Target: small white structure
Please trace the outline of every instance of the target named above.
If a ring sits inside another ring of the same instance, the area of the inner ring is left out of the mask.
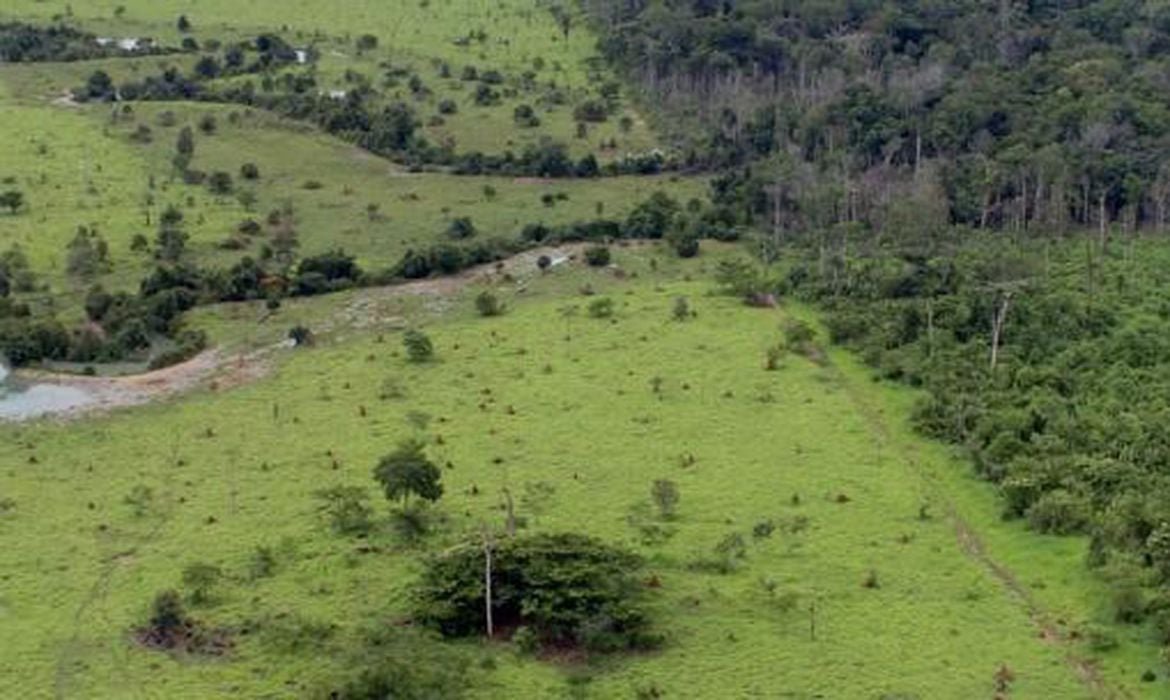
[[[346,90],[328,90],[328,97],[335,100],[342,100],[346,98],[347,94]]]
[[[301,49],[295,49],[294,51],[296,59],[296,64],[306,64],[308,61],[308,51]]]

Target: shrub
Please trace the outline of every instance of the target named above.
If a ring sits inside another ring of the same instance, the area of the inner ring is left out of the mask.
[[[374,470],[374,477],[381,485],[388,500],[401,500],[404,510],[411,495],[429,502],[435,502],[442,496],[443,488],[441,481],[442,471],[425,456],[425,444],[417,440],[405,440],[395,450],[381,459]]]
[[[672,318],[676,321],[681,322],[691,318],[692,313],[687,298],[680,296],[675,299],[672,309]]]
[[[486,317],[498,316],[504,312],[504,305],[495,294],[488,290],[484,290],[475,298],[475,304],[477,311],[481,316]]]
[[[601,297],[591,301],[588,306],[588,312],[591,317],[599,319],[611,318],[614,314],[614,309],[615,305],[613,299],[606,297]]]
[[[456,101],[449,99],[443,99],[438,103],[437,108],[439,113],[445,115],[452,115],[458,113],[458,107]]]
[[[240,177],[246,180],[257,180],[260,176],[259,167],[254,163],[249,162],[243,164],[240,168]]]
[[[312,331],[308,328],[299,324],[290,329],[287,335],[296,347],[313,345],[314,337]]]
[[[652,648],[662,640],[650,631],[649,618],[642,608],[643,587],[637,576],[642,561],[635,554],[585,535],[565,533],[522,536],[499,543],[492,552],[492,609],[495,620],[528,627],[540,645],[573,645],[599,652]],[[468,543],[430,559],[417,591],[417,619],[448,636],[465,636],[484,631],[484,553],[479,543]]]
[[[476,235],[477,230],[470,217],[457,217],[450,222],[446,232],[449,237],[456,240],[463,240],[468,239]]]
[[[611,253],[609,248],[605,246],[591,246],[584,251],[585,259],[588,265],[596,267],[604,267],[610,264],[611,260]]]
[[[432,342],[428,336],[421,331],[412,329],[404,333],[402,342],[408,358],[412,362],[419,363],[426,362],[432,359],[434,355],[434,351]]]
[[[584,101],[580,103],[574,108],[573,115],[575,120],[579,122],[603,122],[607,120],[608,116],[608,108],[604,101],[594,99]]]

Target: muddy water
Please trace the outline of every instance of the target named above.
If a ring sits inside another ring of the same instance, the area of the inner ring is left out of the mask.
[[[50,414],[70,411],[94,402],[97,398],[80,388],[51,384],[24,384],[14,381],[10,372],[6,366],[0,363],[0,421],[17,421],[30,419]]]

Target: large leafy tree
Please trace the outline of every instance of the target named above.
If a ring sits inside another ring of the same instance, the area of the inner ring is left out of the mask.
[[[411,439],[400,443],[396,449],[381,459],[374,470],[374,477],[382,486],[387,499],[394,501],[401,501],[403,508],[407,505],[411,496],[434,503],[442,496],[441,471],[425,454],[425,445],[420,441]]]

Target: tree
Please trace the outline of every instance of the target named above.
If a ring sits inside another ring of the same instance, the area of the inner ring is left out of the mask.
[[[240,166],[240,177],[246,180],[257,180],[260,176],[260,172],[258,167],[255,163],[249,162]]]
[[[525,536],[494,542],[491,548],[491,610],[496,620],[522,620],[535,645],[577,646],[599,653],[655,648],[663,640],[650,629],[650,618],[642,607],[645,587],[637,574],[643,561],[631,552],[582,534],[564,533]],[[480,635],[485,630],[486,610],[485,552],[481,541],[450,548],[429,561],[418,587],[416,619],[448,636]]]
[[[20,190],[8,190],[0,194],[0,206],[9,209],[11,214],[15,215],[24,204],[25,200],[24,195]]]
[[[176,153],[174,161],[177,170],[182,171],[186,171],[192,160],[195,152],[195,143],[193,131],[189,126],[184,126],[180,131],[177,137],[176,144]]]
[[[470,217],[465,216],[453,219],[450,223],[447,229],[447,235],[451,238],[457,240],[464,240],[476,236],[477,230]]]
[[[659,511],[660,515],[663,519],[669,519],[674,516],[680,497],[679,491],[675,482],[668,480],[660,479],[654,481],[651,490],[652,499]]]
[[[442,471],[425,456],[425,444],[418,440],[405,440],[395,450],[381,459],[374,470],[374,477],[381,485],[388,500],[395,501],[400,500],[404,510],[411,496],[433,503],[443,495],[443,487],[441,483]]]
[[[230,173],[223,171],[214,171],[208,179],[208,188],[213,194],[220,195],[229,195],[233,190],[233,182]]]
[[[179,32],[186,33],[191,31],[192,25],[187,16],[184,14],[179,16],[176,25]]]
[[[426,362],[432,359],[434,355],[434,350],[433,345],[430,339],[426,334],[419,330],[411,329],[404,333],[402,342],[408,358],[411,362],[418,363]]]
[[[676,321],[682,322],[690,318],[692,313],[688,301],[686,297],[680,296],[675,299],[672,309],[672,318]]]
[[[356,47],[359,52],[363,52],[373,50],[377,48],[379,41],[377,36],[367,33],[359,36],[356,41]]]
[[[109,74],[101,70],[96,70],[87,79],[86,84],[79,99],[83,98],[86,100],[109,100],[113,98],[115,94],[113,82]]]
[[[160,218],[160,223],[156,238],[156,255],[159,259],[170,262],[175,262],[179,260],[185,251],[187,241],[189,237],[182,225],[183,217],[182,212],[172,205],[165,210]]]

